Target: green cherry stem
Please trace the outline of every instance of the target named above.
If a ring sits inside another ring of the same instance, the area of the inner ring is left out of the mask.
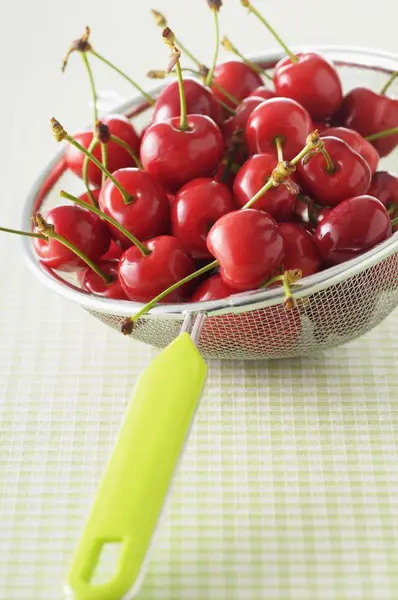
[[[398,127],[394,127],[389,129],[388,129],[366,136],[365,139],[370,142],[387,137],[391,135],[398,134]]]
[[[93,194],[88,182],[88,166],[90,161],[89,157],[85,154],[84,158],[82,170],[82,178],[89,197],[93,205],[97,206],[97,202]],[[88,153],[93,153],[99,142],[98,138],[93,137],[93,138],[88,149]]]
[[[156,25],[162,29],[162,30],[169,26],[166,18],[163,14],[156,10],[150,9],[152,15],[155,21]],[[189,50],[185,46],[180,39],[176,37],[175,42],[182,52],[185,55],[194,63],[200,68],[201,64]]]
[[[277,156],[278,162],[283,162],[284,159],[283,156],[282,142],[283,144],[282,138],[278,136],[274,140],[274,142],[276,146],[277,152]]]
[[[42,234],[41,233],[29,232],[2,227],[0,225],[0,231],[3,232],[18,235],[23,236],[40,239],[47,240],[48,238]]]
[[[396,217],[395,218],[391,220],[391,223],[392,227],[396,227],[394,226],[398,225],[398,216]]]
[[[218,266],[218,262],[215,260],[175,283],[155,297],[134,315],[126,319],[125,320],[122,325],[122,332],[127,335],[132,331],[135,322],[149,311],[169,294],[183,285],[200,276],[212,270]]]
[[[96,157],[85,148],[71,136],[66,131],[60,123],[53,117],[51,120],[53,134],[56,141],[59,142],[64,140],[71,144],[79,150],[93,162],[114,184],[121,194],[125,204],[130,204],[133,200],[133,199],[109,171],[96,158]]]
[[[110,140],[117,144],[125,150],[133,159],[136,164],[137,168],[141,169],[142,165],[138,157],[132,148],[123,140],[117,136],[116,136],[112,134],[110,136]]]
[[[280,37],[273,28],[263,16],[251,3],[249,0],[241,0],[241,5],[249,10],[249,12],[256,16],[259,21],[264,25],[290,58],[292,62],[296,63],[298,62],[298,58],[286,45]]]
[[[41,232],[41,238],[47,239],[52,239],[59,242],[70,250],[80,258],[84,262],[107,284],[111,283],[114,279],[112,277],[106,274],[86,255],[74,244],[64,237],[56,232],[54,226],[46,222],[42,215],[39,213],[35,213],[32,218],[33,225]],[[27,234],[23,232],[18,232],[14,231],[14,233],[19,233],[23,235],[30,235],[32,238],[34,234]]]
[[[211,10],[213,14],[214,21],[215,35],[215,47],[213,56],[213,60],[205,81],[205,85],[211,87],[212,82],[215,68],[217,64],[220,44],[219,23],[219,10],[222,3],[215,0],[208,0],[209,5]]]
[[[224,36],[221,42],[222,46],[228,51],[239,57],[242,61],[254,71],[263,76],[267,78],[268,80],[273,81],[273,77],[266,72],[263,68],[252,61],[246,58],[230,40],[227,36]]]
[[[131,84],[147,101],[152,107],[155,103],[154,98],[143,89],[137,82],[132,79],[125,73],[115,65],[108,60],[97,52],[91,48],[90,51],[92,55],[105,64],[117,73]]]
[[[273,187],[278,185],[291,174],[295,171],[295,165],[310,152],[319,151],[322,144],[317,131],[311,132],[307,138],[305,147],[289,162],[285,161],[278,163],[271,176],[265,184],[242,208],[244,209],[249,208],[269,190]]]
[[[85,52],[81,52],[81,56],[87,72],[89,79],[91,92],[92,96],[93,106],[93,128],[95,128],[95,125],[98,119],[97,99],[97,95],[92,70],[89,61]]]
[[[85,31],[81,37],[73,42],[63,60],[62,71],[66,69],[69,57],[73,52],[77,51],[83,54],[90,52],[92,55],[116,72],[134,86],[136,90],[142,94],[150,105],[154,105],[155,101],[146,91],[120,69],[104,57],[94,50],[89,40],[90,34],[90,28],[86,26]]]
[[[395,80],[398,76],[398,71],[396,71],[392,73],[390,77],[387,81],[383,87],[380,92],[381,95],[385,95],[387,91],[391,85]]]
[[[108,147],[107,143],[105,143],[101,142],[101,154],[102,164],[105,170],[107,170],[108,164]],[[105,182],[107,177],[105,171],[103,171],[102,174],[102,186]]]
[[[186,100],[183,77],[180,62],[181,53],[175,44],[175,34],[170,28],[166,27],[161,34],[164,42],[171,50],[171,56],[169,65],[166,71],[168,75],[175,66],[176,69],[180,99],[180,125],[179,129],[186,132],[189,128],[187,117],[187,111]]]
[[[59,193],[61,197],[67,199],[76,204],[92,212],[115,227],[117,229],[134,245],[139,249],[143,256],[148,256],[150,252],[135,236],[113,218],[97,208],[63,190]]]

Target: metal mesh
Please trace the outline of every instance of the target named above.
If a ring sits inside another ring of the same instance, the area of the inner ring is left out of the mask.
[[[383,320],[398,304],[398,252],[356,275],[316,293],[300,298],[297,308],[288,312],[280,305],[266,307],[237,314],[233,313],[207,317],[203,326],[199,342],[199,349],[204,357],[230,359],[260,359],[292,357],[311,353],[345,343],[367,332]],[[131,337],[159,348],[167,346],[179,333],[183,320],[165,316],[156,318],[149,316],[139,320]],[[88,310],[103,322],[118,330],[124,317]]]

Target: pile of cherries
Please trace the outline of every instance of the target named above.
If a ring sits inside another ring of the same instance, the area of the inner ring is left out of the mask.
[[[209,69],[197,62],[199,77],[188,76],[179,63],[183,48],[161,14],[153,11],[171,55],[167,71],[173,80],[167,83],[156,100],[145,94],[148,108],[153,107],[151,122],[140,135],[126,117],[114,114],[97,121],[94,129],[71,136],[53,119],[55,139],[68,141],[64,157],[67,168],[85,181],[89,188],[79,199],[61,191],[68,202],[50,210],[44,219],[41,214],[34,217],[34,245],[40,261],[52,269],[77,272],[81,288],[95,295],[149,303],[131,319],[131,324],[157,302],[208,301],[273,284],[283,285],[289,291],[289,283],[360,255],[391,236],[398,223],[398,178],[378,168],[379,159],[390,153],[398,143],[398,100],[388,97],[387,89],[398,73],[393,73],[380,94],[361,86],[344,95],[336,68],[321,56],[312,52],[294,54],[282,43],[288,54],[269,72],[246,60],[233,60],[217,65],[218,34],[214,65]],[[92,78],[88,57],[103,58],[91,47],[88,30],[70,49],[81,53]],[[208,0],[218,31],[218,15],[222,1]],[[270,27],[251,2],[241,0],[244,7]],[[235,49],[226,37],[223,46]],[[272,88],[263,82],[272,78]],[[164,77],[158,70],[151,76]]]

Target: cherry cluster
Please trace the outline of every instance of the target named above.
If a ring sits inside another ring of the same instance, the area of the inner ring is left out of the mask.
[[[162,14],[152,11],[171,56],[167,71],[150,71],[151,78],[172,77],[155,100],[124,73],[94,50],[89,40],[89,30],[71,46],[63,66],[72,52],[80,53],[89,73],[94,102],[94,129],[71,136],[56,119],[51,120],[56,141],[66,141],[65,161],[68,168],[85,182],[86,191],[79,199],[64,191],[60,195],[69,202],[34,217],[34,245],[40,261],[54,270],[76,271],[83,290],[109,298],[133,300],[148,304],[124,324],[124,333],[130,332],[134,322],[157,302],[209,301],[269,285],[283,285],[286,293],[285,310],[295,307],[290,285],[307,276],[360,255],[391,236],[398,223],[398,179],[386,171],[377,171],[379,159],[390,153],[398,143],[398,101],[387,96],[388,88],[398,74],[394,72],[380,93],[359,87],[344,95],[336,67],[314,52],[293,54],[249,0],[240,2],[268,28],[287,53],[271,72],[245,59],[227,37],[222,40],[223,46],[241,58],[218,64],[220,0],[207,0],[215,21],[216,40],[214,60],[211,69],[197,61],[173,34]],[[139,89],[152,112],[150,124],[139,134],[125,116],[113,115],[98,119],[95,88],[89,58],[95,57],[114,69]],[[183,68],[180,63],[182,53],[196,63],[196,69]]]

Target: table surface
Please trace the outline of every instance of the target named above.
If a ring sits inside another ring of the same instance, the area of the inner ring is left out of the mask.
[[[294,360],[266,362],[209,362],[209,377],[195,424],[139,599],[251,599],[300,600],[384,599],[396,597],[398,582],[398,410],[397,405],[398,311],[360,340],[315,356]],[[157,352],[125,338],[97,322],[82,310],[44,289],[28,272],[22,260],[20,241],[2,234],[0,241],[2,267],[0,333],[0,597],[5,600],[60,600],[63,577],[124,414],[135,380]],[[61,76],[58,65],[71,39],[79,36],[86,22],[92,26],[94,47],[145,82],[144,73],[150,68],[164,68],[167,55],[148,13],[148,3],[122,1],[113,8],[108,1],[62,2],[39,0],[33,3],[8,3],[0,44],[2,67],[1,107],[3,116],[0,161],[2,168],[2,224],[18,228],[24,199],[33,179],[56,150],[49,128],[49,118],[54,115],[72,131],[90,118],[87,83],[79,57],[72,57],[67,74]],[[343,43],[398,51],[398,45],[390,0],[380,0],[373,12],[359,0],[350,3],[336,0],[325,24],[325,7],[313,0],[293,5],[287,0],[271,3],[257,1],[275,25],[292,43]],[[159,0],[155,7],[169,14],[171,23],[197,54],[209,62],[212,50],[211,21],[204,0],[178,0]],[[238,0],[225,0],[221,26],[245,52],[258,52],[275,45],[266,32],[240,8]],[[95,70],[99,89],[117,89],[123,98],[131,94],[127,85],[100,68]]]

